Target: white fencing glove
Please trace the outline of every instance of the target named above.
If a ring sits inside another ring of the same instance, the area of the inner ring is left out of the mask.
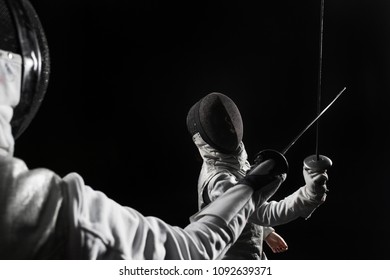
[[[328,191],[326,184],[328,180],[328,177],[327,170],[314,171],[304,166],[303,170],[303,174],[305,182],[305,187],[309,195],[319,200],[323,200],[325,198],[326,194]]]

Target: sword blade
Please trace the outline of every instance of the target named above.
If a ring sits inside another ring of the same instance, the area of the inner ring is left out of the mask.
[[[344,87],[332,101],[314,118],[298,135],[283,149],[282,154],[285,155],[286,153],[295,143],[313,124],[329,109],[332,105],[342,94],[346,89],[346,87]]]

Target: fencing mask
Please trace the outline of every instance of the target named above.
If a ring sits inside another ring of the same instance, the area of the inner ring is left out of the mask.
[[[187,117],[187,128],[191,135],[199,132],[204,141],[213,147],[224,153],[232,153],[236,151],[243,137],[243,125],[241,115],[237,106],[228,96],[220,93],[210,93],[193,105],[189,111]]]
[[[31,3],[27,0],[0,0],[0,50],[20,55],[22,58],[22,73],[20,101],[14,110],[14,114],[11,122],[13,135],[15,139],[19,137],[28,126],[36,114],[44,97],[48,83],[50,68],[49,52],[45,34],[37,14]]]

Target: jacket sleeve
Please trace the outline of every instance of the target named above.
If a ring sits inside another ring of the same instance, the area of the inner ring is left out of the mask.
[[[231,188],[237,184],[237,180],[235,176],[234,176],[230,173],[226,171],[224,172],[219,172],[217,173],[211,178],[207,184],[207,193],[210,200],[211,201],[213,201],[224,193]]]
[[[275,232],[275,229],[271,227],[263,227],[263,235],[264,239],[267,238],[267,237],[270,233]]]
[[[249,219],[250,222],[263,226],[268,227],[276,226],[281,224],[285,224],[300,217],[308,219],[312,214],[321,204],[325,202],[326,194],[322,196],[318,196],[308,191],[307,186],[303,186],[285,198],[279,201],[270,201],[265,203],[256,209],[254,214]],[[213,201],[229,189],[234,188],[237,181],[236,177],[227,171],[216,173],[209,181],[207,184],[207,193],[211,201]],[[269,231],[265,230],[266,236],[274,230],[269,227]]]
[[[57,227],[63,202],[63,198],[61,188],[62,180],[52,172],[44,169],[40,169],[29,171],[23,161],[18,160],[11,157],[1,157],[0,162],[0,259],[32,259],[63,258],[64,239],[56,235],[56,232],[62,232],[66,231],[61,227],[66,225],[62,223]]]
[[[254,223],[265,226],[276,226],[281,224],[285,224],[300,217],[307,219],[311,216],[314,211],[325,201],[325,197],[317,198],[311,195],[307,190],[305,186],[302,186],[296,191],[290,195],[283,199],[279,201],[270,201],[257,208],[255,213],[251,216],[249,220]]]
[[[169,225],[155,217],[145,217],[132,208],[122,206],[113,201],[100,192],[93,190],[89,187],[84,185],[79,175],[72,174],[63,179],[71,184],[66,190],[67,194],[65,200],[69,207],[69,217],[72,217],[70,232],[74,239],[68,249],[72,259],[76,258],[91,259],[217,259],[239,236],[247,219],[254,210],[254,205],[252,201],[252,190],[246,185],[229,192],[211,206],[204,209],[192,217],[192,222],[185,229]]]
[[[157,217],[145,217],[133,208],[121,206],[104,194],[85,185],[81,177],[75,173],[62,178],[47,169],[28,170],[23,161],[11,158],[0,163],[0,259],[7,259],[159,259],[217,259],[234,242],[241,232],[247,219],[254,211],[254,204],[252,200],[252,190],[246,185],[231,191],[192,217],[193,222],[184,228],[169,225]]]

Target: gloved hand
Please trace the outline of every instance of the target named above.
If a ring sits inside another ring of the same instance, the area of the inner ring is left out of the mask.
[[[284,155],[275,150],[267,149],[263,150],[256,154],[254,162],[255,162],[245,176],[241,181],[245,184],[252,187],[255,191],[267,185],[276,179],[276,181],[281,181],[280,183],[284,181],[287,175],[288,169],[288,163]]]
[[[264,161],[253,165],[244,178],[239,181],[238,184],[244,184],[249,186],[254,189],[255,192],[254,197],[257,202],[257,206],[261,205],[270,198],[275,193],[286,178],[286,172],[279,175],[275,175],[273,171],[274,171],[275,161],[272,159],[268,159]]]
[[[321,199],[325,196],[324,195],[328,190],[326,184],[328,180],[328,175],[326,170],[314,171],[309,168],[305,167],[303,169],[303,174],[305,182],[305,186],[307,191],[310,196],[315,198],[317,199]]]

